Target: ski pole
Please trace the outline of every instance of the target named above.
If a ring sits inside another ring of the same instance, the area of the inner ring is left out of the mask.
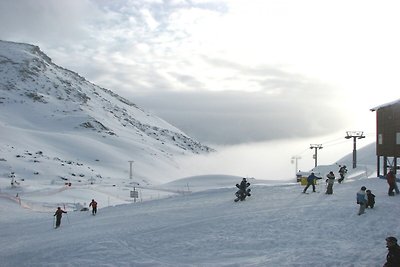
[[[68,213],[66,211],[66,215],[67,219],[69,225],[70,224],[69,217],[68,218]],[[64,206],[64,212],[65,210],[65,204],[63,204]]]

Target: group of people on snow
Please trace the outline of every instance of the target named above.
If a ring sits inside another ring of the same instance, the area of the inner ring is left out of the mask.
[[[302,193],[306,193],[307,190],[311,185],[313,189],[313,192],[316,192],[315,187],[316,181],[322,179],[322,177],[317,177],[313,171],[307,178],[307,184]],[[326,190],[326,194],[333,194],[333,186],[336,178],[332,170],[325,176],[327,177],[326,182],[327,186]],[[346,172],[347,174],[347,169],[345,165],[341,166],[339,164],[340,168],[338,172],[340,173],[340,178],[337,182],[342,183],[345,177]]]
[[[239,189],[235,194],[237,198],[234,201],[236,202],[240,200],[241,201],[245,200],[246,196],[251,196],[250,191],[252,190],[248,188],[250,185],[250,183],[245,179],[247,178],[243,178],[240,184],[236,184],[236,187]]]
[[[55,228],[59,228],[61,224],[62,214],[65,213],[66,215],[67,211],[64,210],[60,208],[62,207],[57,207],[57,209],[54,214],[53,216],[56,218],[55,227]],[[97,212],[97,203],[93,198],[91,202],[89,205],[89,207],[92,207],[92,215],[95,215]]]
[[[356,197],[357,203],[360,207],[359,208],[358,215],[364,214],[366,208],[374,208],[375,202],[375,196],[370,189],[368,189],[363,185],[358,193],[357,191]],[[389,189],[388,193],[390,197],[394,195],[393,189],[398,193],[399,193],[397,186],[395,174],[391,169],[387,175],[387,181],[389,185]],[[326,194],[333,194],[333,187],[335,180],[335,174],[331,170],[326,176]],[[316,192],[315,187],[316,181],[323,178],[316,176],[314,172],[310,172],[312,173],[307,177],[307,184],[304,189],[302,193],[306,193],[307,189],[312,186],[314,192]],[[340,178],[337,182],[342,183],[344,179],[347,172],[347,169],[345,165],[341,166],[339,165],[340,169],[339,170]]]
[[[386,262],[382,267],[400,267],[400,248],[395,237],[391,236],[386,238],[386,246],[388,249],[387,257],[386,258]],[[368,189],[363,185],[356,194],[356,200],[359,207],[358,215],[361,215],[365,213],[365,209],[369,208],[373,209],[375,205],[375,196],[372,191]],[[389,196],[395,196],[394,190],[398,194],[400,193],[397,185],[395,172],[391,169],[386,176],[387,181],[389,186],[388,193]],[[315,185],[317,180],[322,179],[321,177],[317,177],[313,171],[307,178],[307,184],[302,193],[306,193],[307,190],[311,185],[315,193]],[[333,186],[335,179],[335,174],[331,171],[327,175],[326,183],[327,187],[326,194],[333,194]],[[347,171],[345,164],[344,166],[340,166],[338,173],[340,174],[340,178],[338,181],[339,184],[343,182],[345,175]]]

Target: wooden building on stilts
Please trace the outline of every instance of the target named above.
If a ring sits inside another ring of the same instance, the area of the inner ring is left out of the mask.
[[[377,166],[377,176],[381,176],[381,170],[383,175],[386,175],[391,168],[395,173],[399,172],[400,166],[399,157],[400,159],[400,98],[398,100],[372,108],[371,111],[376,111],[376,144]]]

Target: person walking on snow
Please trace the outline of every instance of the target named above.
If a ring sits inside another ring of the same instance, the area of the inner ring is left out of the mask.
[[[95,215],[97,212],[97,203],[93,198],[91,202],[89,205],[89,207],[92,207],[92,215]]]
[[[312,186],[313,190],[313,192],[317,192],[315,190],[315,181],[318,179],[322,179],[322,178],[315,176],[315,175],[313,171],[307,178],[307,184],[303,191],[303,193],[307,193],[306,192],[310,185]]]
[[[394,194],[393,190],[395,190],[396,184],[396,178],[394,173],[393,170],[390,170],[386,176],[387,182],[389,184],[388,195],[390,196],[394,196]]]
[[[366,208],[370,207],[372,209],[374,207],[375,201],[375,195],[370,191],[372,190],[366,190],[367,200]]]
[[[368,201],[367,199],[366,192],[366,187],[364,186],[362,186],[360,190],[360,191],[357,192],[356,196],[357,204],[359,204],[360,205],[358,215],[364,214],[365,212],[366,205]]]
[[[54,215],[52,216],[56,216],[56,224],[55,228],[58,228],[59,227],[61,223],[62,213],[67,213],[67,212],[63,210],[59,207],[58,207]]]
[[[388,249],[388,253],[386,259],[386,263],[382,266],[385,267],[399,267],[400,265],[400,247],[397,243],[397,239],[395,237],[391,236],[386,238],[386,246]]]
[[[344,180],[345,176],[346,172],[347,174],[347,169],[345,165],[341,166],[340,167],[339,171],[340,177],[338,181],[339,184]]]
[[[327,187],[326,194],[333,194],[333,185],[335,180],[335,176],[333,172],[334,171],[330,171],[327,175],[327,185],[328,183]]]

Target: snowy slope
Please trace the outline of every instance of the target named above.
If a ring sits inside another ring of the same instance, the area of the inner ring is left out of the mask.
[[[235,184],[241,177],[217,176],[187,178],[181,183],[201,186],[203,190],[194,193],[128,205],[110,206],[104,201],[99,201],[100,209],[95,217],[88,212],[70,211],[63,217],[61,228],[53,230],[53,211],[34,213],[0,197],[0,213],[2,249],[0,250],[1,266],[7,267],[20,266],[202,266],[302,266],[306,267],[337,266],[350,266],[357,267],[382,266],[386,256],[385,237],[389,235],[399,236],[398,215],[400,211],[399,196],[387,197],[387,185],[384,180],[372,177],[353,180],[351,171],[343,184],[334,184],[334,195],[324,195],[325,183],[317,185],[318,193],[302,194],[302,185],[290,183],[271,184],[267,181],[252,180],[252,196],[243,202],[233,203]],[[355,194],[363,184],[376,195],[376,207],[361,216],[357,215],[358,207],[355,202]],[[212,180],[221,181],[218,186],[213,187]]]
[[[143,110],[134,104],[109,90],[96,86],[77,74],[58,66],[36,46],[24,44],[0,41],[0,149],[1,155],[0,174],[6,176],[13,171],[25,179],[43,180],[49,182],[62,182],[66,179],[76,183],[100,182],[106,178],[117,183],[118,179],[129,177],[129,161],[134,161],[136,182],[147,184],[156,184],[164,181],[163,173],[172,169],[179,170],[179,165],[176,160],[176,156],[188,154],[203,154],[214,150],[191,138],[175,127]]]

